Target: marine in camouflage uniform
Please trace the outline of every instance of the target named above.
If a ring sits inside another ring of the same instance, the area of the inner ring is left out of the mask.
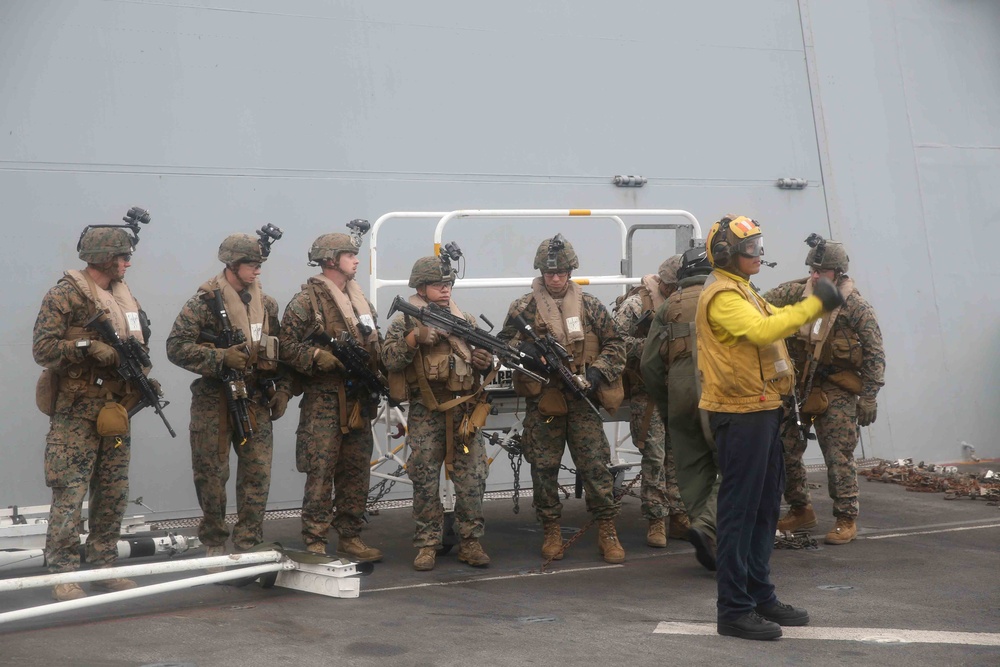
[[[814,426],[827,468],[829,492],[836,522],[825,538],[827,544],[846,544],[856,537],[859,508],[857,476],[854,454],[858,440],[858,426],[867,426],[875,420],[877,393],[884,384],[885,358],[882,337],[874,309],[860,294],[847,274],[849,258],[842,243],[810,237],[815,245],[808,253],[806,265],[810,267],[810,278],[785,283],[765,294],[766,301],[781,306],[796,303],[811,294],[816,280],[823,277],[833,280],[845,301],[841,307],[812,326],[806,326],[786,341],[798,374],[797,391],[801,402],[807,388],[811,392],[802,411],[802,418]],[[818,523],[810,501],[803,458],[807,443],[798,426],[790,420],[783,434],[786,474],[785,498],[791,508],[778,524],[778,529],[793,531],[811,528]]]
[[[630,405],[630,430],[632,441],[641,453],[641,514],[649,523],[646,539],[649,546],[662,548],[667,546],[668,531],[664,520],[669,516],[669,536],[682,539],[687,536],[688,520],[677,483],[674,457],[663,419],[655,414],[655,403],[650,401],[639,367],[652,315],[676,287],[680,254],[663,262],[657,273],[644,276],[641,283],[617,303],[613,316],[615,326],[625,343],[626,363],[623,377],[627,382]]]
[[[381,561],[382,551],[364,544],[360,536],[363,525],[370,479],[370,465],[374,444],[371,423],[377,413],[378,403],[354,388],[355,384],[327,345],[310,337],[317,333],[338,340],[348,340],[362,348],[369,358],[371,371],[379,371],[380,340],[375,313],[355,280],[360,240],[343,233],[332,233],[317,237],[308,254],[310,265],[321,267],[321,274],[312,277],[290,301],[283,314],[280,336],[281,359],[299,374],[303,391],[296,441],[296,468],[306,475],[302,511],[302,535],[308,551],[325,554],[329,530],[333,526],[339,535],[337,554],[361,562]]]
[[[269,488],[272,457],[272,421],[284,414],[290,395],[289,380],[277,376],[276,336],[279,330],[277,302],[262,291],[258,277],[261,263],[267,259],[258,239],[248,234],[232,234],[220,244],[219,259],[226,265],[222,273],[202,284],[195,295],[187,301],[176,318],[166,343],[167,356],[171,362],[201,376],[192,383],[190,439],[195,488],[203,516],[198,528],[198,537],[208,548],[209,556],[222,555],[230,533],[226,525],[227,485],[230,474],[230,450],[234,449],[237,459],[236,502],[238,519],[232,531],[232,543],[237,552],[248,550],[263,541],[263,523]],[[243,373],[253,434],[243,442],[238,442],[227,405],[227,384],[222,378],[231,372]],[[246,342],[223,349],[205,340],[221,339],[223,328],[215,307],[214,292],[220,289],[233,330],[243,330]]]
[[[563,548],[560,525],[562,506],[559,497],[558,477],[563,454],[567,446],[584,485],[587,508],[599,525],[598,548],[604,560],[611,563],[624,562],[625,553],[618,539],[614,523],[621,506],[613,491],[613,476],[609,469],[610,449],[602,420],[584,400],[563,389],[563,382],[554,373],[545,387],[515,372],[515,391],[527,400],[522,441],[525,459],[531,463],[535,514],[543,525],[542,557],[555,559],[562,558]],[[611,398],[616,389],[621,392],[621,376],[625,363],[625,345],[607,310],[596,297],[583,292],[570,278],[573,270],[579,267],[578,258],[570,243],[557,234],[553,239],[544,240],[536,251],[534,266],[542,274],[533,281],[532,290],[512,303],[499,338],[519,345],[529,356],[537,357],[539,352],[533,343],[526,340],[514,321],[519,314],[541,336],[551,335],[573,354],[571,372],[586,379],[592,400],[607,395],[605,407],[614,410],[623,395]]]
[[[413,542],[418,552],[413,564],[416,570],[425,571],[434,568],[437,549],[443,545],[444,511],[440,494],[441,466],[445,466],[455,490],[454,529],[461,539],[458,559],[475,567],[487,566],[491,561],[479,542],[484,534],[483,500],[488,472],[488,465],[481,433],[467,439],[461,437],[460,426],[480,398],[481,374],[492,366],[493,358],[487,350],[470,348],[464,341],[437,331],[402,313],[390,322],[382,350],[382,361],[390,376],[390,389],[397,400],[410,400],[407,421],[407,443],[411,451],[405,468],[413,486],[413,515],[416,525]],[[412,268],[409,285],[418,291],[408,299],[412,305],[422,308],[433,302],[475,325],[476,318],[460,311],[450,296],[455,277],[453,270],[439,258],[431,256],[418,259]]]
[[[87,228],[81,237],[79,257],[89,264],[82,270],[68,271],[44,297],[33,330],[32,350],[35,361],[45,368],[42,380],[50,380],[52,390],[39,398],[39,406],[50,418],[44,458],[45,481],[52,494],[45,549],[46,564],[52,573],[79,569],[82,504],[89,491],[88,534],[86,544],[86,561],[95,567],[109,567],[116,559],[121,523],[128,500],[128,472],[131,442],[129,432],[102,437],[97,430],[98,415],[107,403],[132,404],[139,394],[117,376],[118,355],[94,330],[83,327],[100,310],[104,311],[121,339],[133,336],[145,346],[149,335],[146,318],[123,280],[136,239],[123,229],[110,227]],[[55,585],[52,596],[61,601],[80,598],[87,595],[77,583]],[[111,579],[92,583],[94,589],[123,590],[136,587],[129,579]]]

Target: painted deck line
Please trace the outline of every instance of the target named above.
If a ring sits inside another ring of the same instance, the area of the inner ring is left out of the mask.
[[[932,530],[902,533],[893,533],[880,535],[860,536],[856,539],[874,540],[881,539],[933,534],[972,530],[976,530],[1000,527],[1000,523],[986,525],[961,527],[937,530]]]
[[[782,627],[783,639],[801,639],[851,641],[890,644],[923,643],[991,646],[1000,646],[1000,633],[985,633],[877,628],[810,627]],[[717,635],[716,623],[709,623],[660,622],[653,632],[660,634],[685,635]]]
[[[364,593],[382,592],[433,587],[451,586],[490,581],[499,581],[562,574],[599,570],[622,568],[622,564],[610,564],[606,565],[554,570],[547,572],[532,571],[511,575],[505,575],[489,577],[479,577],[447,582],[430,582],[400,586],[369,589],[362,589]]]

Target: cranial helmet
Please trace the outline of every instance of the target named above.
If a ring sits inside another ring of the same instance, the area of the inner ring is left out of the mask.
[[[227,236],[220,245],[218,253],[218,259],[227,265],[245,262],[263,263],[266,259],[262,252],[259,238],[248,234],[237,233]]]
[[[321,236],[316,239],[309,250],[308,257],[310,265],[317,265],[324,260],[337,261],[341,253],[357,253],[361,246],[355,243],[355,239],[351,235],[344,233],[329,233]]]
[[[806,266],[819,270],[834,270],[843,273],[847,273],[849,264],[849,257],[842,243],[836,241],[824,240],[817,235],[811,235],[807,241],[813,240],[805,261]]]
[[[111,261],[115,256],[132,253],[134,249],[133,238],[126,229],[119,227],[92,227],[83,234],[79,246],[79,258],[90,264],[103,264]]]
[[[726,215],[713,225],[706,238],[706,248],[708,261],[715,267],[724,268],[735,262],[737,256],[758,257],[764,254],[760,225],[756,221],[744,216]]]
[[[572,245],[560,234],[556,234],[553,238],[542,241],[537,250],[534,261],[534,268],[543,272],[550,271],[571,271],[579,268],[578,258]]]
[[[412,288],[416,288],[431,283],[443,282],[454,283],[456,276],[456,272],[438,256],[429,256],[417,259],[412,268],[408,285]]]
[[[682,264],[677,273],[678,279],[682,280],[695,275],[703,274],[707,275],[711,272],[712,266],[708,258],[706,247],[698,245],[688,250],[683,254]]]
[[[672,285],[677,283],[678,279],[678,271],[682,263],[682,255],[674,255],[663,262],[658,269],[658,276],[661,282],[667,285]]]

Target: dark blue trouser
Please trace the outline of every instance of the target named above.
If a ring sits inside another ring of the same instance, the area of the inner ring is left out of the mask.
[[[776,601],[774,587],[769,578],[769,564],[785,481],[782,447],[779,430],[784,410],[778,409],[746,413],[712,413],[710,422],[716,440],[721,478],[717,510],[717,578],[718,596],[717,607],[719,620],[732,621],[755,608]]]

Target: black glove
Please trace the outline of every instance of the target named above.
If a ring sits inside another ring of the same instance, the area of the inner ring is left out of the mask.
[[[842,305],[844,301],[842,296],[836,286],[830,280],[822,278],[816,282],[814,289],[814,293],[822,302],[824,311],[829,312]]]
[[[540,373],[546,372],[546,368],[540,360],[543,356],[537,345],[530,341],[523,341],[518,345],[517,350],[523,355],[521,359],[523,365],[530,370]]]
[[[592,366],[586,370],[586,378],[590,386],[590,387],[587,393],[590,395],[594,395],[599,387],[600,383],[604,381],[604,375],[595,367]]]

